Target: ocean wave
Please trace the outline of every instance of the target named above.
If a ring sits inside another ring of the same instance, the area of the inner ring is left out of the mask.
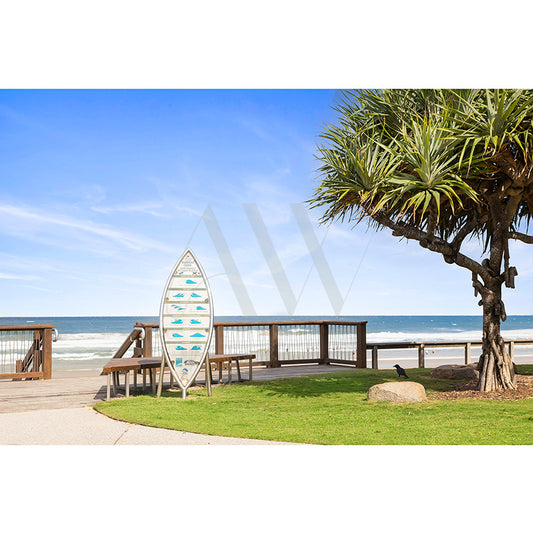
[[[66,353],[64,354],[53,354],[53,361],[77,361],[100,360],[109,360],[113,356],[109,354],[83,353]]]
[[[473,331],[447,332],[398,332],[386,331],[374,333],[367,333],[367,342],[381,343],[394,342],[430,342],[475,341],[481,341],[482,335],[481,331],[477,330]],[[533,329],[507,330],[502,330],[502,335],[505,340],[520,340],[533,339]]]

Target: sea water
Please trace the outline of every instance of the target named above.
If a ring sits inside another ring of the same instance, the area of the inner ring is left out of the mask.
[[[59,370],[100,369],[113,356],[132,330],[136,322],[157,324],[158,316],[133,316],[129,317],[5,317],[0,319],[2,325],[18,325],[51,324],[58,330],[59,338],[52,346],[53,354],[52,369]],[[481,341],[482,316],[337,316],[301,316],[235,317],[217,316],[214,321],[228,322],[253,321],[303,321],[322,320],[367,321],[367,343]],[[507,340],[533,339],[533,316],[510,316],[502,326],[503,337]],[[396,363],[409,367],[417,366],[418,356],[416,349],[379,350],[379,368],[390,368]],[[447,363],[461,363],[464,359],[464,348],[426,348],[426,367]],[[309,334],[306,327],[302,325],[284,331],[284,345],[287,351],[306,350],[310,358],[318,352],[318,345],[299,348],[304,334]],[[533,345],[516,345],[515,350],[515,359],[518,363],[533,362]],[[351,352],[352,335],[343,342],[341,333],[338,349]],[[480,349],[472,347],[472,361],[479,357]],[[370,367],[370,351],[368,351],[368,364]]]

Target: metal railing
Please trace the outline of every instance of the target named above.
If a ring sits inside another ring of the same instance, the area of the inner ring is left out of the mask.
[[[53,325],[33,325],[29,327],[25,325],[7,325],[0,327],[0,379],[10,379],[14,380],[29,379],[52,379],[52,342],[54,329]]]

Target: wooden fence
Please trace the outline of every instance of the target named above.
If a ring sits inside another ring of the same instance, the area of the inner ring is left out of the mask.
[[[0,326],[0,379],[11,379],[15,380],[30,379],[52,379],[52,340],[54,327],[50,325],[33,325],[29,327],[25,325],[11,325],[7,326]]]
[[[290,364],[315,363],[321,364],[342,363],[359,367],[366,367],[366,322],[339,321],[248,321],[246,322],[214,322],[214,333],[209,352],[213,354],[252,353],[257,355],[253,365],[263,365],[269,367],[277,367]],[[136,323],[132,331],[114,356],[120,358],[133,348],[133,357],[161,357],[161,349],[157,323]]]
[[[473,348],[481,347],[481,342],[473,341],[441,342],[420,342],[366,343],[366,322],[338,321],[248,321],[245,322],[214,322],[214,333],[209,352],[213,354],[250,353],[256,354],[254,365],[277,367],[284,365],[308,363],[323,364],[339,364],[365,368],[369,365],[376,370],[380,367],[379,355],[387,351],[412,349],[415,353],[415,365],[423,369],[426,365],[426,360],[435,360],[440,366],[447,358],[430,355],[436,349],[462,348],[458,357],[450,358],[456,361],[462,360],[466,364],[472,363]],[[117,352],[114,357],[119,359],[129,351],[131,356],[162,357],[158,323],[136,323],[134,328]],[[516,346],[533,345],[533,340],[507,340],[507,347],[514,359]],[[393,359],[395,363],[403,357],[396,352]],[[533,361],[533,355],[528,361]]]
[[[457,341],[455,342],[409,342],[387,343],[373,343],[367,344],[367,349],[371,351],[371,367],[375,369],[379,369],[379,351],[401,349],[415,349],[417,354],[418,367],[423,369],[426,365],[427,353],[436,349],[463,348],[464,360],[465,365],[472,363],[472,348],[482,346],[482,342],[470,341]],[[518,346],[533,345],[533,340],[507,340],[506,344],[512,358],[515,359],[515,348]],[[438,359],[438,357],[433,357],[433,359]],[[530,360],[533,361],[533,355]]]

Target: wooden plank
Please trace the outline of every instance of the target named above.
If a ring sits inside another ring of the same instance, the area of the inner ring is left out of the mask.
[[[0,379],[8,379],[12,380],[16,379],[37,378],[43,378],[43,374],[42,370],[37,372],[30,372],[16,373],[12,373],[0,374]]]
[[[42,365],[43,377],[46,381],[52,378],[52,329],[45,329],[43,332],[43,342]]]
[[[353,360],[346,360],[335,358],[330,358],[330,363],[337,363],[352,366],[356,367],[357,366],[357,362]]]
[[[126,339],[113,357],[113,358],[118,359],[122,357],[127,351],[140,334],[141,330],[135,328],[129,335]]]
[[[219,325],[214,327],[215,333],[215,352],[218,354],[223,354],[224,352],[224,327],[223,325]]]
[[[250,321],[242,322],[238,321],[234,322],[215,322],[213,326],[266,326],[275,325],[279,326],[286,325],[318,325],[322,324],[333,325],[366,325],[368,321],[346,321],[338,320],[340,321],[332,320],[296,320],[292,321]]]
[[[220,355],[216,354],[214,355],[210,355],[209,358],[211,362],[225,362],[243,360],[251,360],[256,358],[256,354],[222,354]]]
[[[33,334],[34,340],[34,345],[35,349],[33,355],[33,372],[39,372],[41,351],[40,347],[41,337],[41,332],[38,330],[34,330]]]
[[[270,355],[270,367],[280,367],[279,361],[278,346],[279,348],[278,333],[278,324],[274,323],[270,323],[269,326]]]
[[[145,327],[144,330],[145,334],[143,342],[143,357],[151,358],[153,353],[153,331],[152,327]]]
[[[418,349],[418,367],[420,368],[424,368],[425,366],[425,343],[420,343]]]
[[[35,340],[33,340],[29,349],[25,357],[22,361],[21,373],[22,372],[23,372],[29,368],[33,361],[33,356],[36,349],[36,345]]]
[[[373,346],[372,349],[372,369],[378,369],[378,348],[377,346]]]
[[[359,368],[367,368],[366,353],[366,322],[358,324],[357,329],[357,337],[356,358],[357,364],[355,365]]]
[[[308,364],[306,363],[313,364],[317,363],[316,364],[320,363],[320,359],[319,358],[316,358],[312,359],[300,359],[282,360],[278,360],[278,364],[277,367],[294,364]],[[334,361],[331,357],[330,359],[330,363]],[[269,362],[264,362],[267,363]]]
[[[320,346],[320,364],[324,365],[328,363],[329,355],[329,324],[319,324]]]
[[[465,345],[465,365],[466,365],[470,364],[471,360],[471,344],[472,343],[468,342]]]
[[[9,331],[13,330],[18,331],[30,331],[49,328],[52,329],[55,327],[52,325],[31,324],[31,326],[25,325],[0,325],[0,331]]]

